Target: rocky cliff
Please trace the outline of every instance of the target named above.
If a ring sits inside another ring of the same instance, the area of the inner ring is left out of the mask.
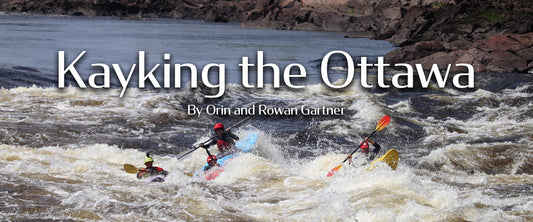
[[[464,62],[473,64],[477,72],[490,71],[508,71],[527,72],[533,70],[533,45],[532,41],[533,23],[533,2],[529,0],[398,0],[171,0],[167,1],[155,0],[115,0],[111,1],[91,0],[36,1],[26,0],[5,0],[0,3],[0,10],[37,13],[96,16],[163,17],[201,19],[208,21],[242,21],[242,28],[260,28],[298,30],[338,31],[349,32],[349,36],[385,39],[400,47],[386,55],[386,63],[458,63]]]
[[[255,8],[256,5],[253,0],[165,0],[112,0],[108,1],[100,0],[64,0],[60,1],[50,0],[6,0],[0,2],[0,11],[24,12],[42,14],[57,14],[79,16],[117,16],[133,18],[170,18],[199,19],[207,21],[223,22],[232,21],[242,21],[244,13]]]
[[[258,3],[255,9],[246,13],[242,28],[266,28],[300,30],[318,30],[352,32],[352,36],[368,37],[387,40],[400,47],[387,55],[385,60],[389,63],[420,63],[429,68],[431,64],[466,63],[473,64],[477,72],[490,71],[508,71],[527,72],[533,70],[533,45],[532,41],[533,23],[533,2],[529,0],[421,0],[417,1],[399,0],[263,0]]]
[[[391,52],[386,56],[386,60],[391,63],[405,62],[413,64],[420,63],[425,67],[433,63],[465,63],[472,64],[477,72],[492,71],[500,72],[507,71],[526,72],[533,71],[533,18],[533,2],[528,0],[512,1],[486,0],[474,0],[470,1],[458,1],[454,4],[448,4],[437,6],[418,7],[408,10],[396,33],[387,39],[401,47]]]

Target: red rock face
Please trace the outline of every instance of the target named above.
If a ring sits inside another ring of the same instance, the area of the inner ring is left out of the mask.
[[[533,69],[530,63],[533,59],[533,33],[529,33],[525,34],[519,34],[497,35],[485,40],[476,41],[471,48],[466,52],[474,58],[459,58],[456,62],[461,62],[469,60],[478,64],[480,71],[484,69],[488,71],[495,71],[499,72],[508,71],[526,72],[529,70]]]
[[[521,72],[531,72],[533,68],[532,64],[533,58],[532,37],[533,21],[529,18],[533,17],[533,6],[531,2],[521,1],[481,2],[482,1],[464,1],[454,6],[442,6],[438,8],[434,7],[430,9],[420,10],[420,8],[413,8],[406,13],[401,22],[397,33],[387,39],[402,47],[393,51],[386,55],[386,62],[395,63],[403,62],[411,64],[433,64],[449,64],[465,63],[472,64],[477,72],[493,71],[498,72],[510,71]],[[426,45],[437,45],[435,41],[441,42],[442,48],[428,47]],[[452,71],[462,71],[455,68]]]
[[[497,72],[511,71],[520,72],[527,72],[533,68],[531,61],[533,61],[533,32],[523,34],[508,34],[496,35],[486,40],[477,40],[470,48],[455,50],[450,50],[440,46],[439,41],[433,41],[423,42],[397,49],[388,54],[384,59],[390,63],[398,63],[421,64],[425,67],[431,67],[431,64],[437,64],[441,67],[445,67],[446,64],[454,64],[463,63],[472,64],[476,72],[492,71]],[[454,68],[452,71],[465,71]]]

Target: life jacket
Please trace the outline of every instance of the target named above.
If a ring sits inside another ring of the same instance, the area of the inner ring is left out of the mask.
[[[150,168],[146,168],[140,169],[138,173],[137,174],[137,178],[139,179],[144,178],[150,176],[157,175],[162,174],[160,175],[166,176],[168,173],[163,169],[159,167],[154,167]]]
[[[164,171],[165,170],[159,167],[155,167],[155,171],[158,172]]]
[[[219,152],[223,153],[224,152],[230,149],[231,145],[231,144],[221,139],[220,138],[217,142],[217,145]]]
[[[366,153],[365,154],[369,152],[369,146],[368,142],[364,141],[363,141],[360,146],[360,147],[362,151],[362,153]]]

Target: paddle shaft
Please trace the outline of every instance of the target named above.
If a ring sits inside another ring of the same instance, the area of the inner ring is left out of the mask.
[[[225,132],[229,132],[232,128],[236,127],[243,123],[247,120],[251,118],[251,116],[249,116],[233,125],[233,126],[228,127],[225,131]],[[210,138],[201,144],[209,143],[207,142],[209,142],[217,137],[219,135],[214,135],[214,136]],[[196,147],[198,148],[201,146]]]
[[[230,127],[226,130],[224,131],[228,132],[232,128],[237,126],[245,121],[250,118],[252,117],[248,117],[242,120]],[[212,155],[209,150],[210,149],[206,148],[205,149],[208,155],[208,157],[211,157]],[[215,136],[204,142],[205,143],[209,142],[210,141],[215,138],[216,138],[217,135],[215,135]],[[199,145],[198,147],[200,147]]]
[[[209,157],[213,156],[212,155],[208,149],[209,148],[205,148],[206,151]]]
[[[251,118],[253,116],[249,116],[238,122],[232,126],[229,127],[225,130],[226,132],[231,130],[231,129],[241,125],[243,123],[247,120]],[[180,159],[188,155],[196,150],[202,146],[197,146],[193,149],[192,149],[184,154],[178,157],[177,159]],[[209,142],[217,137],[219,135],[215,135],[202,143],[200,144],[204,144]],[[210,154],[209,156],[211,156]]]
[[[352,155],[361,147],[363,143],[362,143],[349,155]],[[370,139],[377,131],[378,130],[375,130],[366,138]],[[345,158],[345,161],[344,159],[343,163],[347,161],[348,159],[349,158]]]
[[[391,120],[389,116],[385,115],[378,123],[375,130],[366,138],[369,139],[373,136],[375,132],[382,130],[390,121]],[[328,172],[327,177],[329,177],[333,176],[335,172],[339,170],[342,166],[342,164],[346,162],[348,160],[348,156],[341,164],[335,167],[330,171]],[[349,156],[353,155],[362,145],[364,143],[361,143]]]

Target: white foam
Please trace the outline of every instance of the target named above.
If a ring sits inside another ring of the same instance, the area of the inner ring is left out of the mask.
[[[61,203],[53,210],[59,219],[71,218],[83,220],[83,214],[92,215],[94,220],[150,220],[156,218],[162,220],[259,220],[332,221],[336,220],[381,221],[434,221],[459,219],[479,221],[488,220],[519,220],[531,214],[531,197],[522,193],[515,196],[494,194],[493,186],[528,186],[532,179],[529,174],[516,175],[529,159],[530,150],[512,150],[518,147],[530,147],[531,143],[527,138],[511,142],[468,143],[486,137],[506,137],[523,133],[525,128],[533,127],[531,120],[513,118],[530,111],[531,102],[508,107],[503,103],[499,106],[480,105],[471,119],[446,118],[442,119],[430,117],[410,120],[424,126],[424,135],[419,150],[432,149],[430,153],[414,162],[401,162],[396,172],[382,163],[370,172],[365,171],[365,159],[357,156],[351,166],[346,164],[332,177],[326,177],[327,172],[342,162],[347,154],[339,153],[340,147],[326,147],[319,142],[316,146],[318,156],[296,159],[286,156],[281,145],[286,138],[273,138],[268,134],[252,127],[235,132],[243,139],[248,131],[257,133],[260,137],[253,153],[243,154],[229,161],[219,178],[209,182],[200,176],[189,176],[185,174],[196,174],[205,163],[206,151],[200,148],[181,161],[172,155],[152,155],[157,165],[171,172],[164,183],[150,183],[125,172],[122,168],[124,163],[142,166],[145,153],[134,149],[125,149],[104,144],[56,146],[37,148],[0,144],[0,171],[11,179],[45,191]],[[168,102],[174,99],[183,99],[181,92],[176,95],[129,89],[127,97],[119,100],[109,99],[113,91],[100,93],[69,88],[59,93],[55,89],[30,88],[0,89],[0,105],[7,114],[2,116],[3,120],[10,121],[46,122],[51,120],[29,114],[45,110],[59,122],[63,121],[78,125],[100,123],[105,115],[135,119],[147,115],[185,115]],[[354,125],[366,129],[372,129],[385,112],[392,110],[400,115],[412,113],[410,101],[405,100],[389,106],[382,104],[374,97],[356,87],[341,91],[334,91],[317,84],[300,91],[272,89],[269,85],[263,90],[231,90],[227,99],[236,99],[248,96],[259,99],[271,99],[273,93],[282,101],[291,104],[338,105],[346,107],[355,114],[346,120],[327,120],[317,123],[318,128],[338,137],[353,137]],[[499,97],[503,100],[516,97],[517,91],[509,90],[499,93],[478,90],[471,93],[450,92],[453,96],[434,96],[430,98],[457,105],[457,101],[484,99]],[[490,159],[490,147],[512,147],[503,157],[514,158],[503,173],[489,174],[483,172],[484,164],[473,159]],[[143,128],[133,133],[140,138],[147,138]],[[154,127],[153,123],[147,122],[143,125]],[[478,154],[486,148],[487,154]],[[527,92],[517,96],[529,96]],[[203,136],[197,143],[208,138]]]

